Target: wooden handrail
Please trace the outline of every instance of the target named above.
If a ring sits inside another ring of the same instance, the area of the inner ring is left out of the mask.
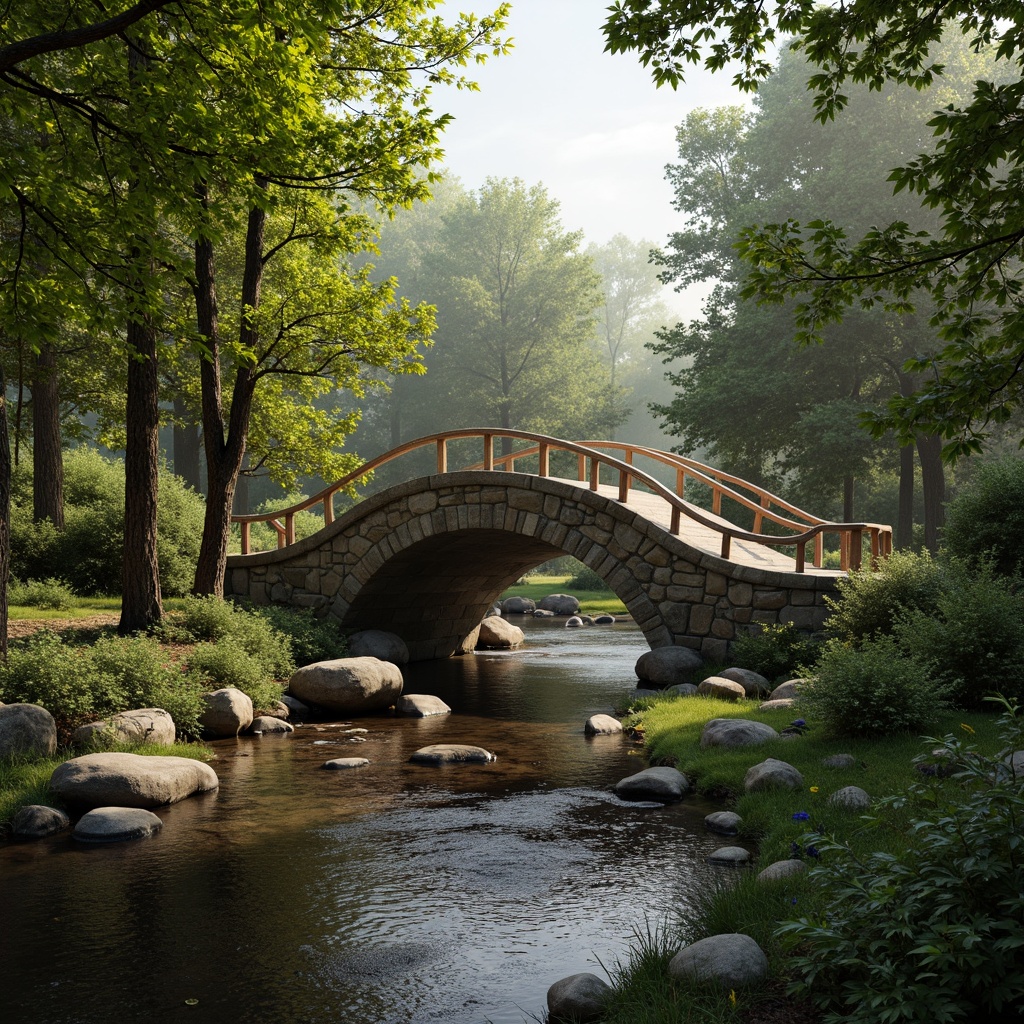
[[[514,472],[516,461],[537,455],[539,475],[548,475],[550,451],[563,451],[577,456],[577,479],[598,491],[602,466],[617,473],[619,500],[626,504],[630,489],[638,484],[670,505],[670,533],[679,535],[682,516],[721,534],[721,556],[728,559],[732,538],[774,547],[795,547],[796,572],[804,572],[806,544],[815,541],[815,565],[820,567],[823,535],[828,532],[839,533],[845,553],[841,559],[842,569],[860,567],[863,532],[870,534],[872,562],[885,557],[892,551],[891,526],[866,523],[835,523],[816,518],[759,487],[679,455],[619,442],[571,442],[531,432],[493,428],[470,428],[437,433],[407,442],[368,462],[315,495],[285,509],[270,513],[232,516],[232,521],[241,524],[242,554],[249,554],[252,522],[267,522],[276,532],[279,549],[295,542],[295,514],[321,504],[326,522],[334,521],[333,495],[365,481],[375,469],[420,448],[435,446],[438,474],[449,473],[448,441],[476,437],[483,441],[483,462],[466,468]],[[715,513],[713,518],[683,499],[682,494],[687,476],[712,488],[714,508],[720,509],[723,496],[755,511],[755,525],[760,526],[763,519],[800,532],[787,536],[769,535],[732,526]],[[638,454],[676,469],[675,492],[634,464]],[[530,447],[498,457],[493,454],[495,438],[529,441]],[[803,521],[793,521],[771,510],[774,504]],[[756,494],[756,502],[735,490],[732,483]],[[625,460],[600,452],[600,447],[623,452]]]

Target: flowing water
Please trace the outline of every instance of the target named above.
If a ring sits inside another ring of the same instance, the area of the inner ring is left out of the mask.
[[[527,620],[526,648],[409,666],[405,692],[437,693],[456,713],[432,720],[380,717],[305,725],[289,736],[215,742],[220,791],[158,810],[165,826],[153,839],[101,847],[81,846],[68,837],[0,848],[0,963],[3,969],[1,1010],[6,1024],[329,1024],[519,1023],[541,1014],[547,988],[555,979],[623,960],[634,929],[659,922],[715,876],[703,858],[721,842],[705,831],[701,818],[714,807],[692,799],[667,807],[623,803],[610,790],[615,781],[645,766],[626,737],[584,737],[585,718],[612,709],[636,685],[632,667],[647,645],[632,624],[567,631],[558,623]],[[408,763],[413,750],[435,742],[469,742],[495,752],[496,763],[432,768]],[[372,764],[355,770],[322,771],[324,760],[365,755]]]

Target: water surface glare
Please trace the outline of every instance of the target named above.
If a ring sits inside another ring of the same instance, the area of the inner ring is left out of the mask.
[[[4,969],[4,1020],[9,1024],[227,1024],[427,1024],[519,1024],[542,1011],[547,987],[557,979],[624,959],[633,929],[661,920],[717,875],[703,860],[721,842],[706,832],[701,820],[714,806],[692,799],[667,807],[623,803],[610,791],[614,782],[644,766],[624,737],[585,738],[582,728],[587,716],[612,710],[635,685],[633,665],[647,645],[632,624],[569,631],[560,623],[526,620],[527,648],[409,666],[405,692],[438,694],[455,709],[453,716],[422,720],[377,716],[303,726],[292,735],[215,742],[220,791],[157,811],[165,826],[152,840],[84,848],[68,837],[0,848],[0,960]],[[495,764],[429,768],[407,762],[414,749],[435,742],[469,742],[495,752]],[[365,755],[370,766],[336,773],[320,770],[324,760]]]

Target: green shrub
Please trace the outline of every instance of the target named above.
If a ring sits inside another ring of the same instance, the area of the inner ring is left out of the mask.
[[[74,592],[61,580],[50,578],[44,580],[30,580],[26,583],[12,582],[9,589],[8,597],[10,605],[16,605],[56,611],[67,611],[75,608],[76,600]]]
[[[800,709],[806,718],[821,721],[830,732],[840,735],[885,734],[917,729],[932,723],[946,706],[945,688],[930,680],[925,668],[903,652],[893,638],[884,636],[863,641],[859,648],[834,640],[825,644],[813,671],[813,681],[801,690]]]
[[[912,786],[907,796],[882,799],[882,807],[911,808],[909,849],[898,855],[875,853],[860,859],[846,843],[818,841],[823,862],[811,872],[811,881],[823,886],[827,901],[825,913],[782,924],[780,934],[794,953],[789,963],[798,975],[789,992],[807,997],[829,1012],[824,1021],[848,1024],[886,1024],[890,1022],[1017,1021],[1024,996],[1024,861],[1021,855],[1020,821],[1024,820],[1024,788],[1002,762],[1007,753],[1024,745],[1022,721],[1010,709],[999,722],[1006,749],[994,758],[984,757],[952,736],[924,741],[930,748],[941,742],[946,755],[941,762],[960,766],[954,778],[942,784],[936,779]],[[918,767],[933,768],[923,757]]]
[[[856,644],[868,638],[891,634],[901,614],[914,611],[931,612],[936,607],[942,584],[942,566],[927,553],[917,554],[906,551],[897,551],[881,563],[877,570],[863,569],[837,581],[839,599],[825,598],[831,612],[825,624],[827,633],[842,640]]]
[[[205,690],[229,686],[235,687],[249,696],[257,713],[268,710],[279,700],[282,692],[281,686],[274,682],[274,677],[260,658],[249,653],[236,637],[226,637],[214,643],[200,643],[195,646],[188,660],[190,677]]]
[[[294,609],[279,605],[269,605],[256,609],[257,613],[269,622],[273,628],[290,639],[292,656],[297,667],[321,661],[342,658],[347,652],[347,641],[333,621],[317,619],[311,611],[303,609]]]
[[[763,624],[754,632],[743,635],[736,640],[732,653],[736,665],[757,672],[770,680],[777,680],[783,676],[790,678],[800,667],[813,663],[818,650],[818,644],[799,632],[792,622],[778,625]]]
[[[1024,557],[1024,457],[1009,456],[994,462],[980,465],[971,481],[960,489],[952,501],[946,505],[946,522],[942,535],[943,548],[951,554],[967,560],[986,557],[993,559],[998,572],[1007,576],[1020,571]]]
[[[584,565],[567,581],[566,587],[571,590],[594,591],[611,591],[610,587],[596,571],[589,567]]]
[[[181,603],[179,611],[167,619],[164,628],[170,638],[187,642],[216,640],[231,633],[238,609],[235,605],[220,598],[210,595],[201,597],[193,596],[186,597]]]

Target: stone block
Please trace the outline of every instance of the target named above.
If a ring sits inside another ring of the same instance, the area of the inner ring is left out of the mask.
[[[681,602],[687,602],[698,604],[702,602],[704,594],[702,589],[699,587],[670,586],[667,590],[667,595],[669,600]]]
[[[682,604],[669,601],[664,601],[657,605],[665,624],[674,634],[687,634],[688,630],[690,608],[689,604]]]
[[[748,583],[735,583],[728,588],[728,597],[732,605],[736,607],[742,607],[751,605],[753,594],[753,589]]]
[[[811,606],[814,604],[815,592],[808,590],[798,590],[794,589],[790,595],[790,603],[795,606]]]
[[[796,607],[790,605],[779,610],[779,622],[792,622],[798,629],[809,630],[817,630],[822,628],[826,610],[813,607]]]
[[[437,495],[432,492],[425,492],[412,495],[408,498],[408,507],[410,512],[414,515],[419,516],[431,512],[437,507],[438,501]]]
[[[721,618],[717,618],[712,622],[711,629],[711,635],[717,638],[728,640],[734,639],[735,634],[735,629],[734,624],[727,619]]]
[[[690,609],[689,622],[689,632],[695,636],[705,636],[710,631],[715,620],[714,608],[707,605],[695,605]]]
[[[653,582],[664,586],[672,582],[672,573],[670,568],[666,567],[660,567],[655,569],[653,576]]]
[[[722,596],[726,595],[728,586],[728,581],[725,576],[718,573],[709,572],[706,574],[705,589],[708,594],[716,596]]]
[[[783,607],[788,603],[787,599],[788,595],[786,591],[778,590],[770,591],[758,591],[753,594],[752,604],[755,609],[764,610],[777,610]]]
[[[544,503],[544,495],[538,492],[516,488],[509,488],[508,495],[508,504],[513,508],[539,514],[543,509]]]

